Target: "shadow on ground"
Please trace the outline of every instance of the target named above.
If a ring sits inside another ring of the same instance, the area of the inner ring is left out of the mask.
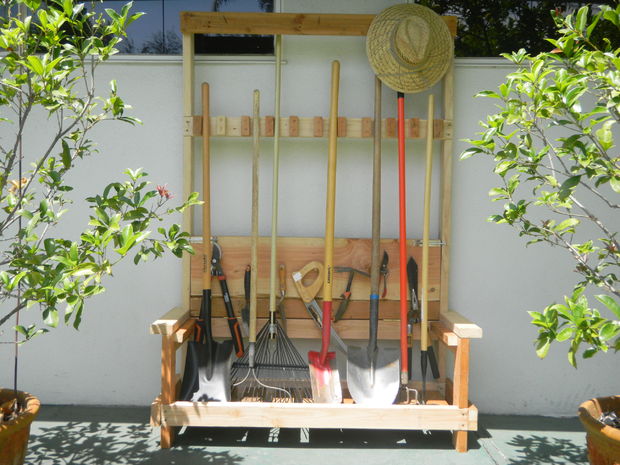
[[[578,445],[570,439],[551,438],[544,436],[533,435],[529,436],[517,435],[506,445],[515,448],[515,457],[511,458],[508,463],[511,465],[544,465],[548,464],[559,465],[564,465],[587,464],[588,462],[586,451],[582,445]]]
[[[203,448],[160,450],[150,427],[143,424],[117,424],[71,422],[48,426],[39,426],[36,430],[31,432],[26,463],[41,465],[108,465],[159,464],[184,464],[197,463],[231,465],[242,463],[244,457],[225,451],[214,452]]]
[[[434,432],[427,434],[416,431],[388,431],[321,429],[215,428],[187,428],[178,436],[173,449],[161,450],[159,446],[159,429],[154,429],[143,423],[122,423],[98,421],[44,421],[33,424],[26,463],[34,465],[102,465],[165,464],[176,465],[201,463],[208,464],[234,465],[244,463],[247,457],[265,452],[265,449],[287,449],[287,454],[303,456],[308,449],[387,450],[441,450],[448,451],[452,450],[451,435],[447,432]],[[474,437],[470,444],[474,450],[480,447]]]

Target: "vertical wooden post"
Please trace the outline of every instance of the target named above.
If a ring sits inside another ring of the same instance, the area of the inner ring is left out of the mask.
[[[173,335],[162,334],[161,371],[161,401],[163,405],[175,402],[176,392],[175,373],[176,375],[176,343],[173,339]],[[174,440],[175,432],[175,427],[167,426],[165,418],[162,418],[162,424],[160,434],[161,448],[170,448]]]
[[[469,358],[470,340],[466,338],[459,338],[455,358],[453,392],[452,396],[453,404],[461,408],[468,408],[468,390],[469,368]],[[455,449],[459,452],[467,452],[467,430],[462,431],[453,431],[453,442]]]
[[[441,167],[441,213],[440,236],[442,244],[441,255],[440,288],[440,313],[446,313],[449,309],[449,281],[450,259],[451,235],[451,213],[453,140],[450,138],[442,140]],[[445,120],[452,121],[454,116],[454,63],[453,61],[443,79],[443,111]]]
[[[194,39],[193,34],[183,34],[183,111],[186,119],[194,117]],[[175,360],[175,353],[176,347],[170,335],[162,335],[162,373],[161,399],[163,404],[173,403],[176,399],[175,384],[175,375],[176,371]],[[187,198],[193,190],[192,175],[192,167],[194,150],[192,134],[186,134],[183,138],[183,198]],[[181,306],[185,309],[190,309],[190,254],[183,254],[182,265]],[[174,427],[165,426],[165,419],[160,432],[161,448],[171,448],[174,438]],[[187,209],[182,215],[182,229],[190,232],[193,222],[193,209]]]

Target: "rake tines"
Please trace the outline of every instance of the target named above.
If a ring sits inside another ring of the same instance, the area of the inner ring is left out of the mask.
[[[259,332],[255,346],[254,361],[254,368],[250,367],[250,354],[248,353],[233,363],[231,374],[235,398],[256,401],[279,402],[306,402],[312,398],[311,391],[309,369],[307,363],[301,356],[294,345],[281,326],[276,321],[275,325],[268,323]],[[270,331],[270,327],[274,327],[274,332]]]

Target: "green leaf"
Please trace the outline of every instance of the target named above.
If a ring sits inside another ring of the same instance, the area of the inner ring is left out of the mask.
[[[620,320],[620,306],[612,297],[602,294],[604,295],[596,295],[595,298],[605,305],[608,309],[614,313],[616,317]]]
[[[54,308],[46,308],[43,312],[44,323],[47,325],[56,328],[59,322],[59,320],[58,311]]]
[[[614,191],[615,192],[619,194],[620,194],[620,178],[616,177],[612,177],[609,182],[610,182],[610,185]]]
[[[63,138],[62,143],[62,148],[61,157],[63,164],[64,168],[67,170],[71,168],[71,154],[69,146],[67,142]]]
[[[550,347],[550,343],[549,339],[545,337],[546,338],[539,339],[537,344],[536,351],[537,356],[542,359],[546,357],[548,353]]]
[[[44,68],[42,63],[38,56],[34,55],[30,55],[26,58],[30,64],[29,68],[36,74],[39,75],[43,75],[44,71]]]
[[[566,327],[563,329],[557,334],[556,339],[557,341],[562,342],[568,340],[574,333],[574,329],[571,327]]]
[[[602,342],[608,341],[612,339],[617,335],[620,334],[620,325],[611,322],[602,326],[599,332],[599,337]]]
[[[558,195],[560,200],[565,200],[571,195],[573,190],[579,183],[581,179],[581,175],[577,175],[568,178],[564,181],[560,187]]]
[[[601,128],[598,129],[595,133],[598,140],[604,150],[609,150],[613,145],[613,134],[611,128],[614,123],[614,120],[608,120],[603,124]]]
[[[574,218],[570,218],[563,221],[558,225],[555,228],[556,231],[561,232],[570,228],[571,230],[575,226],[581,222],[578,219]]]

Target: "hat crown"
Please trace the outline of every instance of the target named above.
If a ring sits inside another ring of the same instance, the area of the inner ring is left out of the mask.
[[[400,21],[395,30],[395,36],[393,42],[394,50],[399,58],[409,64],[414,65],[418,65],[424,62],[428,54],[430,38],[430,28],[428,22],[417,16],[410,16]]]

